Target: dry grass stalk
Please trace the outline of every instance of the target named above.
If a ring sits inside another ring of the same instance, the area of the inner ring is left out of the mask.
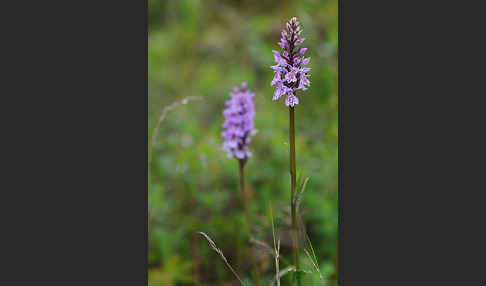
[[[218,253],[221,258],[232,272],[242,285],[245,286],[245,284],[235,271],[231,266],[225,257],[222,251],[218,248],[217,247],[213,240],[206,234],[203,232],[199,232],[199,234],[203,235],[209,243],[210,247],[216,252]]]
[[[172,110],[178,106],[182,104],[183,105],[187,104],[190,101],[195,100],[199,100],[202,98],[199,96],[188,96],[179,101],[177,101],[164,108],[155,128],[154,129],[153,134],[152,132],[151,146],[155,146],[156,142],[156,138],[158,137],[158,130],[159,130],[162,123],[166,117],[168,112]]]

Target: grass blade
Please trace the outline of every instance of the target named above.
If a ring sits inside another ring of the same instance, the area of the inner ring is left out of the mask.
[[[213,240],[206,234],[203,232],[197,232],[200,234],[204,236],[209,243],[210,247],[216,252],[217,252],[222,259],[235,276],[243,286],[245,286],[245,284],[235,271],[231,266],[225,257],[222,251],[218,248],[217,247]]]

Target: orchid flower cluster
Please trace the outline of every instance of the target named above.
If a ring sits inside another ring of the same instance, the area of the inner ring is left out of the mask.
[[[310,60],[310,57],[306,58],[303,56],[307,50],[307,48],[303,48],[297,49],[297,47],[304,42],[305,38],[299,38],[302,31],[300,24],[296,17],[294,17],[286,23],[286,28],[281,33],[281,38],[278,44],[282,49],[282,53],[276,50],[272,50],[275,60],[277,64],[271,67],[275,73],[271,85],[276,87],[273,97],[273,100],[278,100],[282,95],[287,95],[285,101],[286,106],[294,107],[300,101],[295,95],[297,90],[306,90],[310,83],[308,79],[310,68],[304,66],[308,64]]]
[[[258,131],[254,129],[253,118],[255,114],[254,106],[252,98],[256,95],[247,89],[247,85],[244,81],[239,89],[236,85],[231,93],[230,92],[231,99],[225,103],[228,107],[223,112],[225,120],[222,126],[225,130],[221,133],[224,139],[223,148],[227,153],[228,158],[234,157],[245,162],[245,160],[253,154],[249,151],[248,144],[250,141],[250,136],[253,136]]]

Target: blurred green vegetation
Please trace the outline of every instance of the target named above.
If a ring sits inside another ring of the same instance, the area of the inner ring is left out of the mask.
[[[252,273],[251,252],[255,251],[262,273],[262,285],[268,285],[274,274],[274,259],[262,249],[251,245],[244,230],[244,218],[238,181],[238,165],[236,160],[227,158],[221,148],[222,110],[232,88],[246,80],[250,89],[255,92],[255,125],[259,131],[250,144],[253,154],[245,168],[247,186],[251,195],[250,206],[253,227],[251,236],[272,246],[273,242],[269,208],[272,207],[279,235],[282,240],[282,269],[292,261],[291,243],[288,238],[290,183],[288,155],[288,111],[283,98],[278,102],[272,102],[273,89],[270,84],[274,74],[269,67],[274,64],[271,50],[275,49],[285,22],[295,15],[300,20],[311,60],[311,87],[299,95],[300,103],[296,109],[296,138],[297,168],[303,177],[310,177],[301,207],[301,218],[317,256],[320,268],[327,285],[337,285],[338,149],[337,73],[338,21],[337,0],[328,1],[318,0],[284,1],[149,0],[149,48],[148,57],[149,79],[149,142],[165,107],[187,96],[200,96],[202,100],[194,100],[170,110],[159,128],[155,146],[150,146],[149,173],[149,286],[191,285],[240,285],[198,231],[209,234],[241,277],[251,285]],[[304,285],[320,285],[318,274],[304,276]],[[282,279],[282,285],[290,285],[288,275]],[[310,262],[303,259],[305,269],[312,269]]]

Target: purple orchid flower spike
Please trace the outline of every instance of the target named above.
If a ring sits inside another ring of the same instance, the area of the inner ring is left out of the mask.
[[[308,64],[311,58],[305,58],[304,55],[308,48],[297,48],[297,46],[303,43],[306,38],[299,38],[302,31],[300,24],[295,16],[286,23],[286,27],[281,33],[281,38],[278,44],[281,48],[282,52],[273,50],[274,58],[277,64],[271,67],[275,73],[271,85],[276,87],[273,98],[273,100],[277,100],[284,95],[286,95],[285,104],[291,107],[299,103],[299,99],[295,95],[297,90],[301,90],[305,91],[310,84],[310,81],[308,80],[310,68],[304,66]]]
[[[233,157],[242,162],[246,162],[247,158],[251,157],[252,153],[249,151],[248,144],[250,141],[250,136],[256,135],[257,130],[255,130],[253,118],[255,114],[254,106],[252,98],[256,95],[247,89],[247,85],[244,81],[240,88],[234,87],[233,92],[230,93],[231,99],[225,102],[228,107],[222,112],[226,119],[222,125],[225,130],[222,133],[224,140],[222,148],[226,151],[229,158]]]

